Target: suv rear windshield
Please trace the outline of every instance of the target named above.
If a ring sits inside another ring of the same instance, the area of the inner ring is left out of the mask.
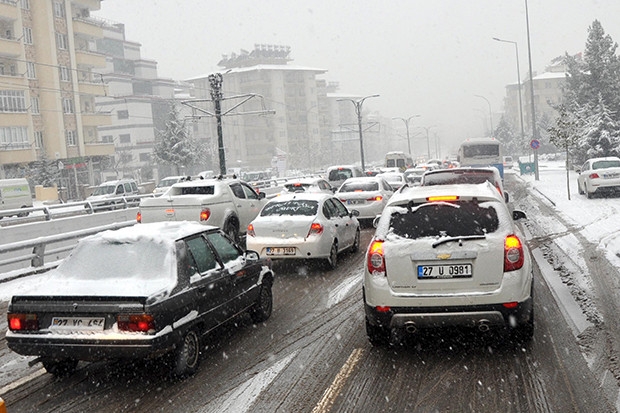
[[[352,172],[350,169],[346,168],[338,168],[340,169],[335,169],[330,171],[329,173],[328,180],[333,181],[345,180],[353,176]]]
[[[429,173],[424,176],[423,183],[426,186],[434,185],[457,184],[480,184],[488,181],[494,184],[494,177],[492,172],[487,173],[483,172],[443,172],[439,173]]]
[[[264,207],[260,214],[262,216],[280,216],[285,215],[289,216],[293,215],[310,216],[316,215],[318,210],[318,202],[309,200],[289,200],[291,201],[277,202],[270,202]]]
[[[489,204],[479,204],[475,202],[462,202],[457,204],[447,203],[428,203],[410,211],[394,212],[391,217],[390,222],[391,232],[401,237],[414,239],[426,237],[482,235],[496,231],[499,226],[499,220],[496,209]]]

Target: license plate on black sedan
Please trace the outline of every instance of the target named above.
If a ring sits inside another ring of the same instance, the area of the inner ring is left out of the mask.
[[[63,331],[103,331],[105,319],[102,317],[54,317],[50,326],[50,330]]]
[[[417,268],[418,279],[458,278],[468,278],[472,277],[472,264],[450,264],[448,265],[419,265]]]

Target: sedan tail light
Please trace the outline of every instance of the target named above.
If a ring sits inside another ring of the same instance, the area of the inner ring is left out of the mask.
[[[368,249],[367,256],[367,266],[369,273],[378,275],[382,275],[386,276],[385,259],[384,260],[383,240],[373,240],[370,244]]]
[[[119,331],[136,332],[149,332],[155,330],[155,325],[154,320],[152,315],[146,314],[125,314],[117,316],[117,323]]]
[[[588,177],[591,179],[597,179],[601,177],[597,174],[599,173],[591,173]]]
[[[314,222],[313,222],[310,227],[308,234],[308,236],[315,235],[319,235],[323,232],[324,228],[322,224]]]
[[[36,314],[31,314],[9,313],[7,317],[8,324],[11,331],[32,331],[39,330],[39,326],[38,319]]]
[[[249,224],[247,228],[247,236],[250,236],[255,237],[255,231],[253,225],[254,224]]]
[[[200,215],[200,221],[207,221],[209,218],[211,214],[211,212],[209,208],[205,208],[201,210]]]
[[[513,234],[506,237],[505,241],[504,262],[504,272],[514,271],[519,269],[523,266],[524,262],[524,257],[523,246],[521,240],[517,236]]]
[[[136,219],[137,223],[141,223],[142,219],[141,212],[137,212]]]
[[[367,201],[382,201],[383,199],[384,198],[380,195],[367,199]]]

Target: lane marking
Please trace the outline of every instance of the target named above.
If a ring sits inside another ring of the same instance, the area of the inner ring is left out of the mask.
[[[352,289],[362,282],[362,274],[357,274],[346,279],[337,286],[330,292],[326,306],[328,309],[342,301]]]
[[[336,376],[330,387],[325,390],[322,398],[312,411],[312,413],[324,413],[330,411],[337,397],[356,366],[359,362],[364,352],[364,350],[360,348],[355,348]]]

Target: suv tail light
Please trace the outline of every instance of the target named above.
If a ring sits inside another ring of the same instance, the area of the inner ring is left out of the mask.
[[[255,237],[255,233],[254,229],[253,224],[249,224],[247,228],[247,236],[250,236]]]
[[[207,221],[209,218],[211,214],[211,212],[209,208],[205,208],[201,210],[200,215],[200,221]]]
[[[369,246],[367,254],[367,266],[369,273],[373,274],[382,275],[386,275],[385,261],[384,257],[383,242],[382,240],[373,240]]]
[[[30,314],[8,313],[7,318],[8,323],[10,331],[32,331],[39,330],[39,326],[38,319],[36,314]]]
[[[506,237],[505,241],[504,260],[504,272],[514,271],[519,269],[523,266],[524,260],[524,256],[522,242],[517,236],[513,234]]]
[[[147,332],[155,330],[155,325],[154,320],[152,315],[146,314],[125,314],[117,316],[117,323],[119,331],[136,332]]]
[[[142,219],[141,212],[138,211],[136,217],[136,219],[137,223],[141,223]]]
[[[310,227],[308,234],[308,236],[313,235],[319,235],[323,232],[324,228],[322,224],[314,222],[313,222]]]

